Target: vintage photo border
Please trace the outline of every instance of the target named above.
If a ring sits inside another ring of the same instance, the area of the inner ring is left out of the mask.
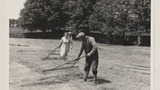
[[[151,5],[151,76],[150,80],[151,84],[151,88],[149,89],[154,90],[160,90],[160,84],[159,86],[160,80],[160,62],[159,58],[160,59],[159,55],[160,51],[160,47],[157,46],[160,46],[160,40],[159,42],[160,35],[159,37],[160,33],[160,19],[159,15],[160,17],[160,11],[159,13],[160,5],[159,7],[160,0],[151,0],[152,4]]]
[[[160,46],[160,40],[159,42],[160,36],[160,13],[159,11],[160,7],[159,2],[160,4],[160,0],[151,0],[151,57],[150,61],[151,67],[151,74],[150,83],[151,81],[150,88],[151,86],[150,90],[160,90],[160,57],[160,47],[157,46]],[[9,29],[8,14],[8,8],[7,4],[8,0],[0,0],[0,33],[0,90],[9,90]]]
[[[8,23],[7,8],[7,1],[9,0],[0,0],[0,90],[9,90],[9,30],[8,26],[9,22]]]

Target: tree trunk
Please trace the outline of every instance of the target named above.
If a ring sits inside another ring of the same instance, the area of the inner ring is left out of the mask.
[[[141,38],[142,38],[139,34],[137,40],[138,43],[137,44],[138,46],[141,45]]]

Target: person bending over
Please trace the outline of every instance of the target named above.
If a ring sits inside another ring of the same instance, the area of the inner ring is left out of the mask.
[[[86,57],[84,71],[85,71],[83,79],[85,81],[87,81],[87,79],[90,69],[90,67],[92,67],[92,71],[94,80],[94,84],[95,84],[99,83],[97,81],[97,74],[98,70],[97,72],[99,58],[98,55],[98,48],[94,38],[90,36],[86,36],[83,32],[81,32],[75,37],[81,40],[82,42],[81,46],[77,59],[81,56],[82,52],[85,51]]]

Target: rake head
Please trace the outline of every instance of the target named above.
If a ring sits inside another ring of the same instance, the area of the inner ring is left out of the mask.
[[[72,66],[68,67],[56,68],[45,70],[42,71],[42,72],[45,76],[47,72],[50,72],[58,70],[64,70],[74,68],[78,68],[78,66]]]
[[[44,57],[40,60],[45,60],[49,57]]]
[[[43,74],[46,75],[45,71],[42,71]]]

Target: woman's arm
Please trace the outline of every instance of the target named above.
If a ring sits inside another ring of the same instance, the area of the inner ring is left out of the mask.
[[[73,48],[73,42],[72,35],[70,39],[71,49]]]
[[[61,46],[63,42],[63,38],[62,36],[60,43],[58,47],[62,47]]]

